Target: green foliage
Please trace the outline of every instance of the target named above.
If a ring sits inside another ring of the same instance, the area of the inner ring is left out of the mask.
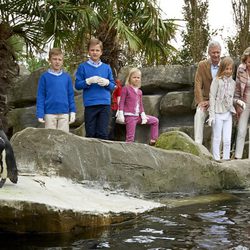
[[[27,65],[27,69],[31,72],[32,72],[42,67],[48,68],[49,66],[49,64],[47,60],[40,58],[34,57],[36,56],[32,56],[27,58],[26,57],[25,64]]]
[[[157,5],[155,0],[145,0],[141,1],[133,0],[111,0],[107,1],[93,0],[49,0],[45,1],[33,0],[1,0],[0,4],[0,8],[2,19],[1,21],[9,24],[9,31],[10,36],[14,34],[22,38],[27,46],[27,54],[35,51],[38,54],[42,53],[47,47],[61,47],[65,52],[65,62],[69,63],[68,67],[73,71],[81,60],[85,60],[87,55],[86,44],[92,36],[98,37],[104,44],[104,51],[102,59],[111,65],[115,72],[118,72],[121,67],[126,63],[127,55],[131,56],[128,61],[139,55],[142,63],[150,65],[166,63],[166,59],[174,49],[169,43],[175,34],[176,26],[173,21],[161,19],[161,11]],[[32,64],[34,63],[34,59],[32,59]]]
[[[209,25],[207,21],[208,19],[208,1],[196,0],[185,0],[184,2],[183,11],[184,19],[186,22],[186,30],[182,31],[181,35],[183,40],[183,47],[180,52],[176,54],[173,58],[174,62],[181,64],[188,65],[199,62],[200,60],[204,59],[206,52],[207,47],[210,37]]]
[[[236,58],[243,53],[243,52],[246,48],[250,46],[250,34],[249,30],[250,24],[250,0],[232,0],[232,6],[234,15],[234,19],[236,26],[236,35],[232,37],[228,37],[226,41],[227,45],[230,55]]]

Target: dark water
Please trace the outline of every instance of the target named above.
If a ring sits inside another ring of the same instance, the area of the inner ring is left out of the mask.
[[[12,235],[0,234],[1,245],[0,249],[61,249],[70,249],[74,250],[87,249],[137,250],[141,249],[154,250],[179,249],[225,249],[246,250],[250,249],[250,193],[242,192],[237,192],[232,195],[236,198],[230,200],[211,202],[200,204],[181,206],[173,208],[166,208],[143,215],[135,220],[106,228],[86,229],[86,232],[76,235],[69,234],[65,235]]]

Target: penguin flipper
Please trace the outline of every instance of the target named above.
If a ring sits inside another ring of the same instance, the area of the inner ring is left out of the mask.
[[[2,188],[6,181],[7,180],[2,178],[0,182],[0,188]]]

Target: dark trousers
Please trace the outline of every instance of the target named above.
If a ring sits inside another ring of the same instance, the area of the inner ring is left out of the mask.
[[[108,131],[110,112],[110,105],[94,105],[96,106],[91,106],[85,107],[84,115],[85,117],[85,125],[86,137],[89,137],[103,139],[108,139]]]
[[[109,127],[110,125],[109,132],[109,139],[111,140],[115,140],[115,132],[116,120],[116,116],[117,110],[111,110],[111,116],[110,123]]]

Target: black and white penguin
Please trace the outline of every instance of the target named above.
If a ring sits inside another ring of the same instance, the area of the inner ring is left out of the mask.
[[[0,137],[0,178],[1,176],[0,185],[0,189],[3,186],[6,181],[7,177],[7,173],[6,156],[5,143],[2,137]]]
[[[16,183],[17,183],[18,179],[18,173],[15,158],[13,150],[11,145],[6,135],[3,130],[0,129],[0,178],[1,176],[0,184],[0,188],[2,188],[5,183],[7,178],[9,178],[11,182]]]

